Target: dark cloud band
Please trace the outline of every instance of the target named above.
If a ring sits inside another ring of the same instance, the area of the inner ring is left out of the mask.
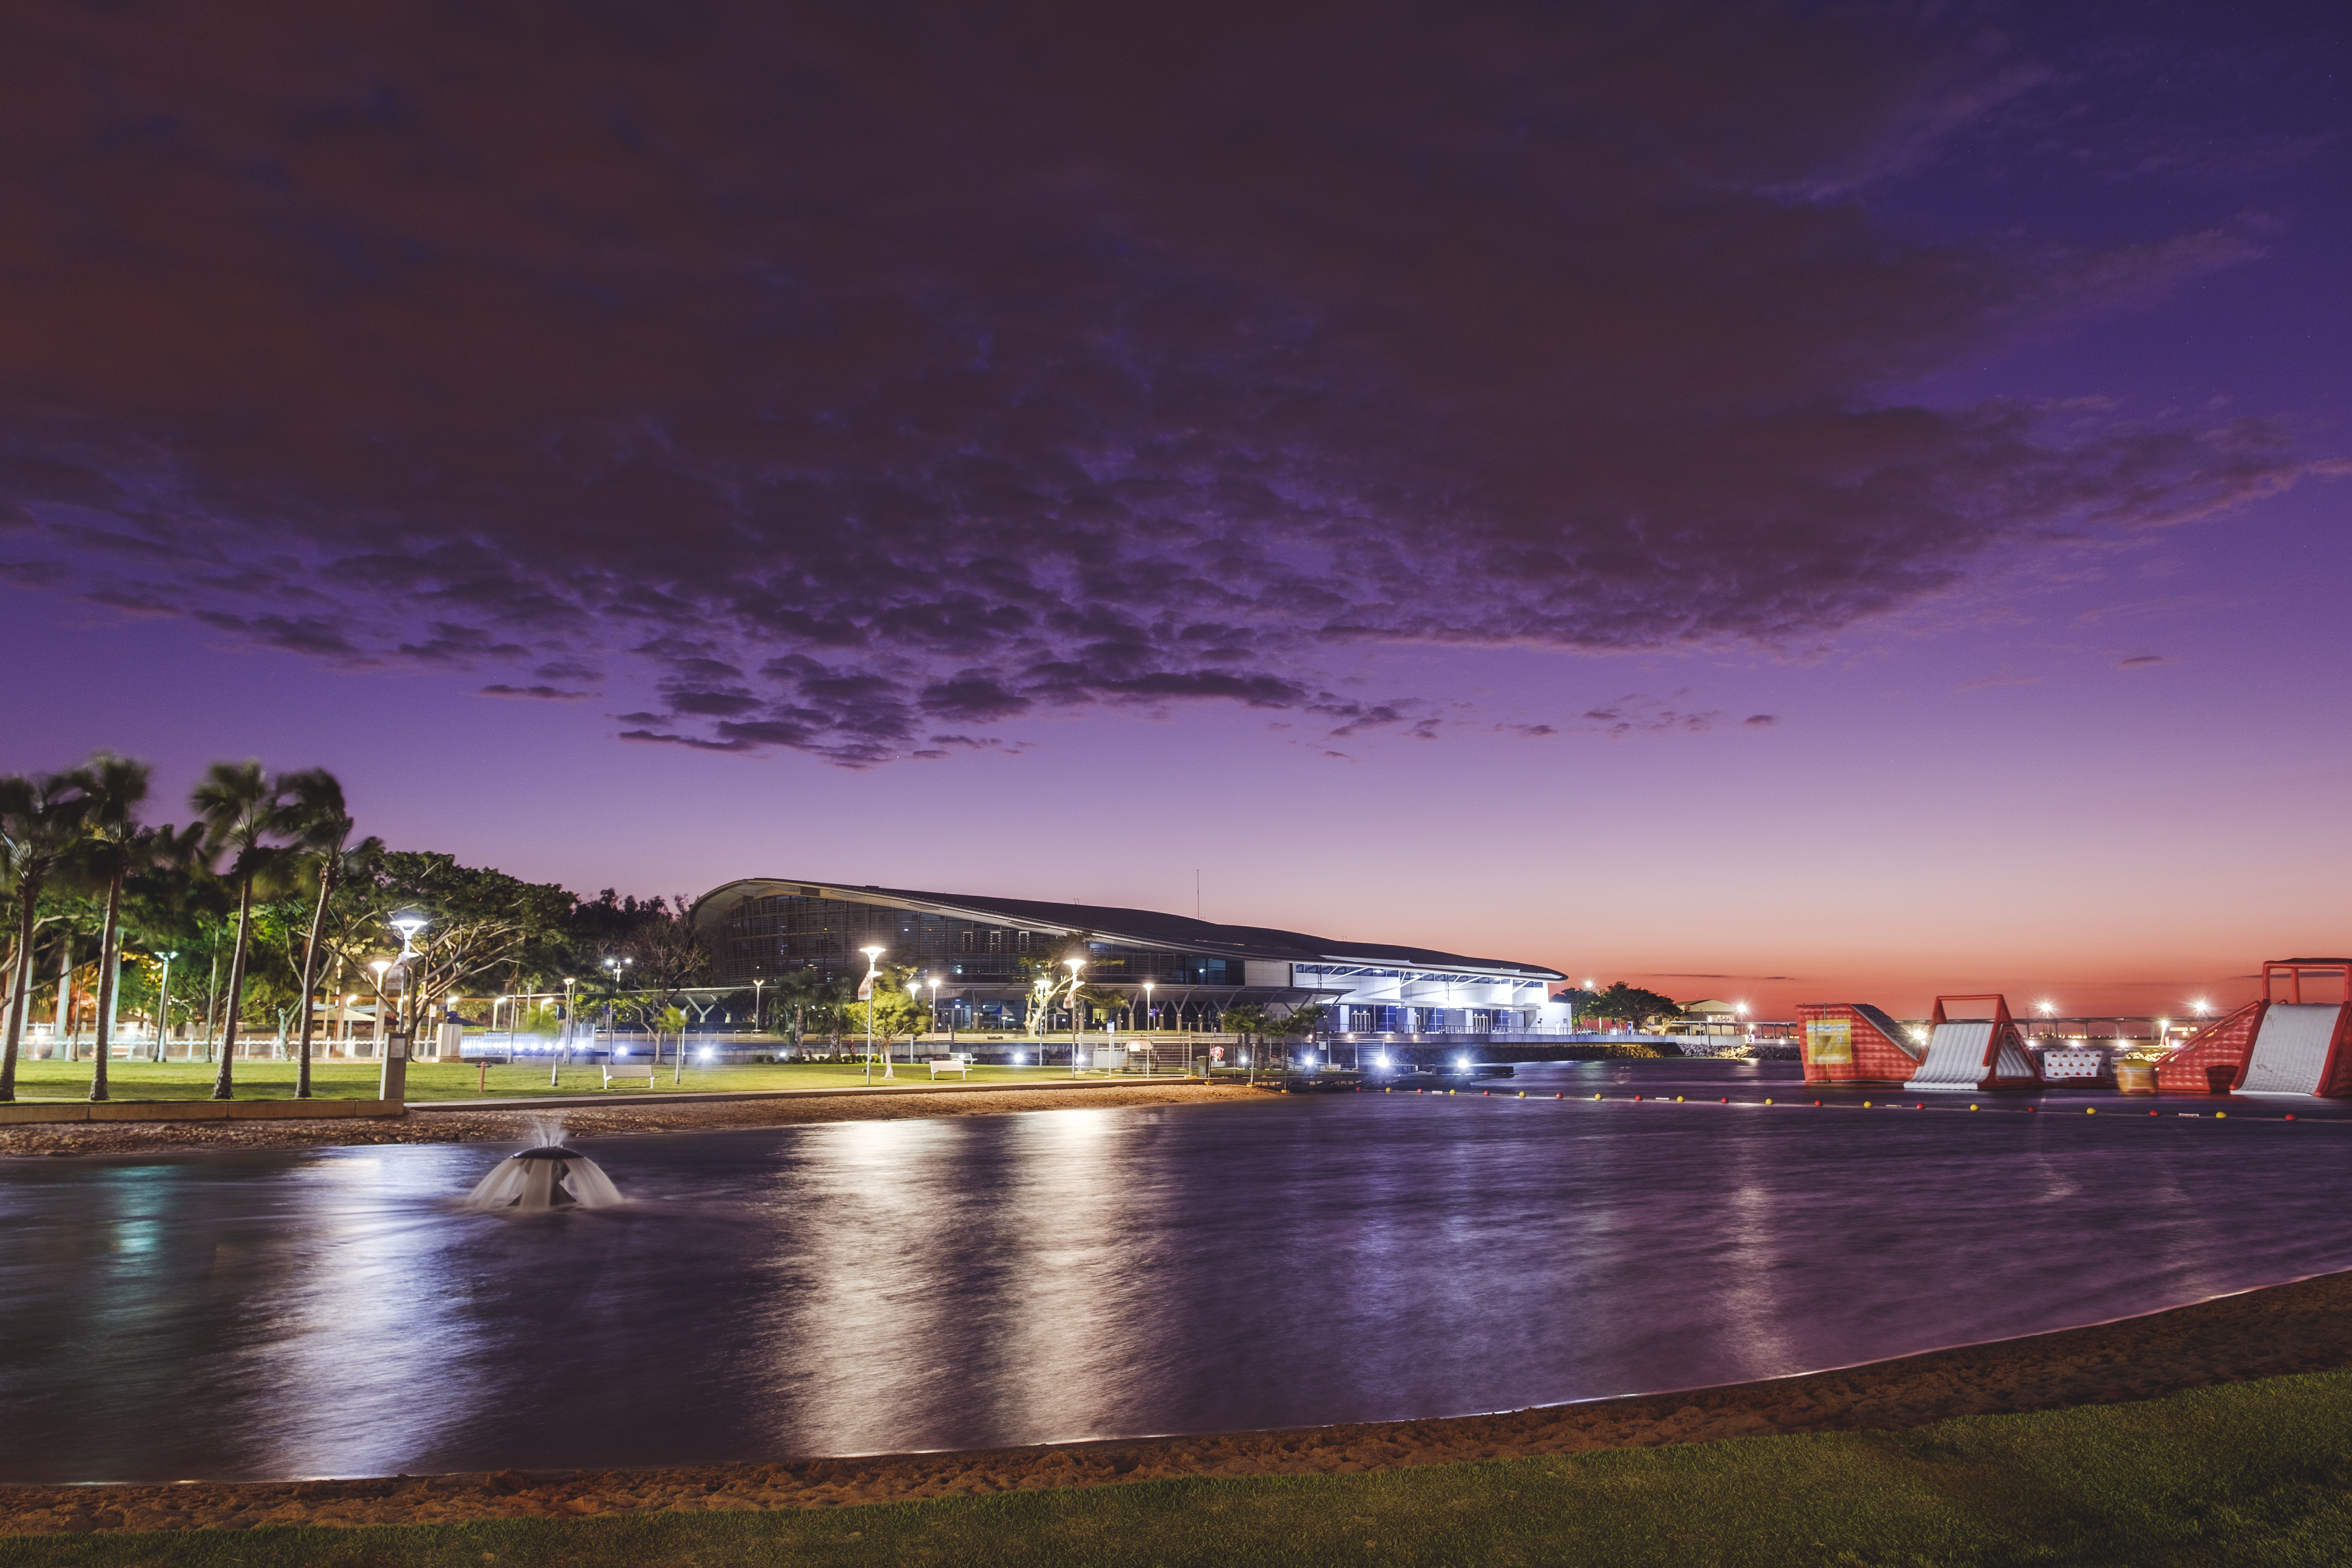
[[[0,560],[14,575],[331,660],[431,662],[482,671],[493,695],[571,700],[615,665],[650,670],[663,706],[621,718],[626,738],[730,750],[799,747],[852,765],[990,742],[984,731],[1057,708],[1222,700],[1328,717],[1336,734],[1430,721],[1409,691],[1374,701],[1332,695],[1364,648],[1412,643],[1606,649],[1809,638],[1946,586],[1986,549],[2045,531],[2188,516],[2284,483],[2294,458],[2261,427],[2142,429],[2020,406],[1916,407],[1889,389],[2030,324],[2151,292],[2251,254],[2226,233],[2095,255],[1922,240],[1874,219],[1864,195],[2046,78],[2014,49],[1811,8],[1420,5],[940,6],[865,5],[413,7],[57,10],[18,26],[0,106],[16,157],[3,171],[13,331],[0,371]]]

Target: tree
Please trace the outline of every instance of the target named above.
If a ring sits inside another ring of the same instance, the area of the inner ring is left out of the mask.
[[[138,861],[153,849],[157,839],[140,826],[137,814],[150,789],[150,765],[101,752],[68,776],[80,800],[85,875],[105,889],[99,950],[99,987],[96,1005],[94,1063],[89,1100],[102,1102],[109,1098],[108,1078],[111,1048],[111,1025],[120,977],[117,947],[124,885]]]
[[[287,851],[280,840],[284,825],[282,791],[266,777],[257,761],[237,763],[215,763],[191,795],[191,804],[206,826],[205,850],[216,862],[223,854],[229,858],[225,876],[238,888],[236,928],[226,994],[226,1005],[218,1068],[211,1099],[224,1100],[234,1099],[234,1060],[257,886],[273,887],[285,869]]]
[[[1681,1006],[1670,997],[1619,981],[1591,996],[1579,1010],[1581,1016],[1610,1019],[1636,1025],[1652,1019],[1680,1017]]]
[[[527,883],[495,869],[460,867],[452,856],[430,852],[388,851],[376,859],[369,879],[367,897],[378,921],[404,907],[425,912],[430,921],[416,940],[406,974],[413,1019],[427,1017],[446,995],[512,962],[563,930],[576,898],[559,885]]]
[[[1225,1009],[1220,1021],[1223,1031],[1236,1035],[1249,1060],[1251,1081],[1255,1080],[1261,1051],[1255,1048],[1270,1030],[1274,1022],[1265,1008],[1257,1004],[1243,1004]]]
[[[318,865],[318,891],[301,955],[298,1004],[300,1016],[296,1099],[311,1098],[311,1047],[314,1018],[312,1003],[329,907],[337,888],[345,879],[372,866],[383,850],[380,840],[370,837],[355,847],[348,843],[355,824],[347,812],[341,783],[328,771],[315,768],[282,776],[280,785],[287,797],[283,827],[293,838],[297,852]]]
[[[824,988],[822,973],[814,968],[805,967],[786,972],[773,983],[774,1004],[789,1020],[787,1031],[791,1047],[795,1052],[801,1047],[809,1011],[822,1002]]]
[[[890,1048],[898,1037],[911,1036],[922,1030],[928,1017],[928,1008],[913,989],[913,969],[892,965],[878,972],[870,1000],[854,1004],[850,1019],[856,1029],[870,1032],[871,1049],[878,1048],[886,1066],[885,1077],[892,1077]]]
[[[15,1100],[15,1079],[25,1019],[31,1003],[33,952],[42,891],[79,837],[82,801],[67,776],[19,774],[0,778],[0,865],[16,905],[17,934],[5,1043],[0,1046],[0,1102]]]
[[[622,945],[639,987],[650,993],[656,1005],[667,1006],[677,993],[707,973],[709,956],[685,911],[691,906],[688,898],[678,895],[675,910],[666,909],[658,897],[640,909],[637,923]],[[656,1063],[660,1056],[659,1034],[656,1030],[655,1047]],[[684,1048],[683,1024],[677,1032],[680,1053]]]

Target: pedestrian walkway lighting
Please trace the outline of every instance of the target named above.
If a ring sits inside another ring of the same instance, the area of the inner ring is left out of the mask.
[[[879,955],[887,950],[883,946],[874,945],[860,949],[869,959],[869,968],[859,992],[859,999],[866,1003],[867,1016],[868,1048],[864,1068],[866,1084],[871,1085],[875,1035],[875,995],[878,975],[877,963]]]

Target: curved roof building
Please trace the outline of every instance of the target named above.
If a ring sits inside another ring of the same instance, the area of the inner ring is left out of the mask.
[[[1167,1024],[1204,1021],[1242,1002],[1285,1007],[1320,1002],[1339,1009],[1332,1021],[1339,1030],[1423,1032],[1521,1027],[1562,974],[1540,965],[1265,928],[1220,924],[1150,910],[770,879],[745,879],[717,888],[696,901],[691,918],[714,959],[714,982],[735,986],[809,968],[833,977],[864,973],[863,947],[881,946],[885,963],[918,966],[968,1022],[1018,1018],[1027,995],[1027,977],[1038,959],[1060,960],[1085,947],[1088,985],[1132,996],[1149,985],[1154,1009]]]

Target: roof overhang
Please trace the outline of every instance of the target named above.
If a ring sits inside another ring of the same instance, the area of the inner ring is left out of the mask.
[[[1342,972],[1409,973],[1417,978],[1550,983],[1566,978],[1559,971],[1517,962],[1489,960],[1381,943],[1356,943],[1264,928],[1226,926],[1155,911],[1088,905],[1066,905],[781,879],[753,878],[723,884],[698,899],[689,913],[698,930],[708,933],[740,899],[790,895],[864,903],[1060,936],[1077,931],[1118,944],[1228,959],[1328,966]]]

